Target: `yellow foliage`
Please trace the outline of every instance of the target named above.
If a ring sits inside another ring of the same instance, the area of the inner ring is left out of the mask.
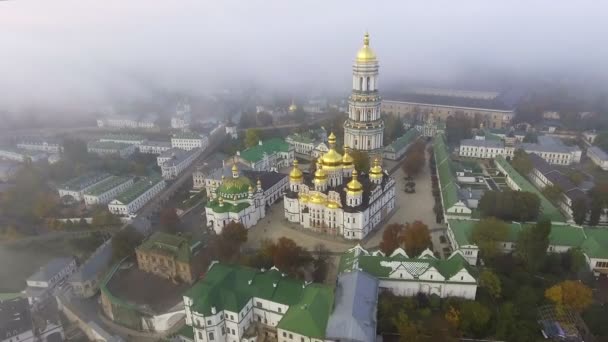
[[[454,328],[458,328],[460,323],[460,313],[457,309],[452,306],[451,305],[445,315],[445,318],[448,323]]]
[[[576,311],[580,312],[587,308],[592,302],[592,290],[580,282],[571,280],[567,280],[550,287],[545,292],[545,297],[554,303],[559,306],[567,306]]]

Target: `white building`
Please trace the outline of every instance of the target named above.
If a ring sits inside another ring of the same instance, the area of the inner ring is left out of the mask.
[[[375,276],[379,281],[380,290],[387,290],[398,296],[415,296],[420,293],[439,296],[440,298],[457,297],[474,300],[476,295],[477,285],[476,272],[459,251],[453,253],[446,259],[438,259],[428,248],[416,257],[409,257],[403,249],[397,248],[390,256],[386,256],[381,251],[369,252],[358,245],[348,250],[342,257],[340,273],[349,272],[360,270]]]
[[[189,151],[182,150],[178,149],[174,149],[168,150],[164,152],[157,158],[157,163],[159,159],[164,160],[160,166],[163,178],[169,180],[177,178],[180,174],[194,162],[202,153],[202,149],[197,148]],[[170,153],[169,157],[166,155]]]
[[[383,222],[390,214],[395,207],[395,181],[382,169],[380,160],[376,158],[368,174],[359,177],[354,165],[354,160],[346,150],[344,157],[335,150],[335,136],[332,132],[329,137],[330,151],[318,159],[316,170],[313,177],[302,174],[295,159],[293,169],[290,173],[290,191],[285,195],[284,204],[285,216],[289,222],[296,223],[311,231],[333,235],[341,236],[347,239],[362,239]]]
[[[94,153],[101,156],[110,155],[117,155],[121,157],[121,158],[125,158],[133,154],[136,150],[136,146],[132,144],[121,143],[106,141],[97,141],[93,142],[89,142],[87,145],[87,151],[90,153]]]
[[[159,117],[155,114],[149,114],[140,117],[132,116],[115,117],[101,118],[97,119],[97,126],[101,128],[107,127],[110,128],[120,128],[147,129],[158,128],[157,121]]]
[[[138,135],[124,134],[109,134],[104,136],[99,139],[100,142],[110,142],[126,144],[135,145],[139,145],[143,144],[146,140],[143,136]]]
[[[318,157],[318,154],[325,152],[328,150],[322,151],[318,150],[320,145],[326,146],[325,143],[327,140],[327,133],[322,126],[319,130],[310,130],[306,132],[302,133],[294,133],[289,135],[285,138],[285,142],[287,142],[293,148],[295,153],[301,154],[309,156]]]
[[[171,148],[178,148],[184,150],[191,150],[197,148],[204,150],[208,145],[208,137],[204,136],[195,133],[187,132],[181,132],[173,135],[171,139]]]
[[[160,154],[172,148],[170,142],[156,141],[146,141],[144,142],[138,146],[139,150],[140,153],[149,154]]]
[[[226,155],[222,153],[215,153],[209,157],[204,159],[201,163],[197,165],[195,170],[193,173],[193,190],[199,190],[206,189],[208,197],[211,197],[216,188],[221,182],[221,176],[229,174],[225,171],[223,171],[225,164]],[[243,166],[245,165],[239,165],[239,170],[249,169]],[[210,189],[211,181],[213,181],[214,187]]]
[[[274,267],[269,270],[259,270],[247,267],[214,262],[201,280],[185,293],[183,298],[186,315],[186,325],[192,328],[195,342],[222,342],[255,341],[258,329],[265,331],[269,339],[281,342],[319,342],[326,341],[326,330],[333,303],[333,291],[330,287],[291,279]]]
[[[230,122],[226,124],[225,129],[226,134],[230,136],[232,140],[233,139],[238,139],[238,131],[237,127],[234,123]]]
[[[595,140],[598,135],[596,131],[586,131],[582,133],[584,140],[587,144],[592,145],[595,141]]]
[[[66,199],[66,195],[67,196],[71,197],[70,201],[80,201],[84,200],[84,193],[92,188],[96,185],[112,177],[110,174],[104,173],[95,173],[93,174],[89,174],[77,177],[61,185],[57,188],[60,198]]]
[[[592,161],[595,164],[605,171],[608,171],[608,154],[601,149],[600,147],[594,146],[590,146],[587,150],[587,155]]]
[[[191,123],[191,108],[189,104],[180,103],[177,107],[175,114],[171,118],[171,128],[183,130],[188,128]]]
[[[51,153],[60,153],[63,149],[60,142],[55,139],[50,139],[31,137],[33,138],[23,138],[17,143],[17,147],[26,150],[39,151]]]
[[[39,151],[29,150],[16,148],[6,147],[0,147],[0,159],[10,160],[20,162],[35,162],[43,160],[47,158],[47,154],[43,152]]]
[[[166,184],[164,179],[158,175],[142,178],[134,184],[126,191],[113,200],[107,205],[110,212],[116,215],[133,217],[139,209],[140,209],[149,201],[164,189]]]
[[[28,302],[32,305],[44,301],[51,295],[51,291],[61,282],[64,280],[76,270],[76,260],[71,257],[67,258],[57,258],[53,259],[26,280],[26,284],[27,286],[25,291],[28,297]]]
[[[266,215],[266,208],[282,197],[288,186],[287,175],[275,172],[255,171],[248,171],[241,173],[235,163],[230,170],[231,174],[226,176],[222,173],[220,185],[214,190],[206,189],[213,192],[205,208],[206,219],[208,227],[214,229],[216,233],[220,234],[224,227],[231,222],[240,222],[247,228],[251,227]]]
[[[97,184],[84,192],[85,205],[90,206],[104,204],[108,204],[113,199],[121,193],[133,185],[134,181],[132,177],[125,177],[113,176]]]
[[[381,99],[378,93],[378,73],[379,67],[376,55],[369,45],[369,35],[366,33],[364,37],[364,45],[358,52],[353,66],[352,85],[352,90],[349,101],[348,117],[344,124],[344,145],[351,147],[357,150],[377,152],[381,152],[383,145],[384,122],[381,117],[380,104],[381,106]]]
[[[460,142],[459,156],[464,157],[468,157],[484,159],[494,159],[495,157],[500,155],[503,156],[506,154],[506,150],[505,146],[503,142],[498,140],[465,139]]]

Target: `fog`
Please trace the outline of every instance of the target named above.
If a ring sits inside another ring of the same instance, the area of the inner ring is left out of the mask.
[[[348,92],[351,65],[366,30],[370,33],[372,46],[380,59],[382,84],[387,86],[412,82],[447,83],[468,78],[481,79],[498,75],[539,75],[558,72],[583,73],[597,77],[605,77],[607,73],[608,2],[602,1],[383,1],[170,1],[116,0],[94,1],[71,0],[35,1],[0,1],[0,115],[15,113],[30,107],[69,112],[88,111],[113,102],[115,98],[145,99],[160,91],[194,94],[202,94],[246,84],[254,84],[289,93],[302,89],[342,93]]]

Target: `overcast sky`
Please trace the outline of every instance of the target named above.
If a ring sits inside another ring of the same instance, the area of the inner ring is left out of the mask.
[[[250,80],[283,89],[310,84],[348,91],[351,65],[366,29],[370,32],[372,46],[380,59],[382,82],[418,79],[442,81],[480,67],[521,73],[560,69],[577,70],[582,68],[607,74],[608,1],[415,1],[244,1],[72,0],[0,1],[0,112],[30,105],[57,107],[96,107],[110,100],[115,95],[145,97],[149,87],[197,93]]]

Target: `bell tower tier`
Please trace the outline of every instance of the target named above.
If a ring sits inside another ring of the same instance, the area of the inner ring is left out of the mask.
[[[348,119],[344,122],[344,144],[356,150],[371,152],[379,152],[383,145],[384,122],[381,118],[380,112],[381,98],[378,93],[378,75],[379,65],[374,52],[369,45],[369,34],[366,33],[364,37],[364,43],[362,48],[358,51],[355,62],[353,66],[352,89],[351,95],[349,98]]]

